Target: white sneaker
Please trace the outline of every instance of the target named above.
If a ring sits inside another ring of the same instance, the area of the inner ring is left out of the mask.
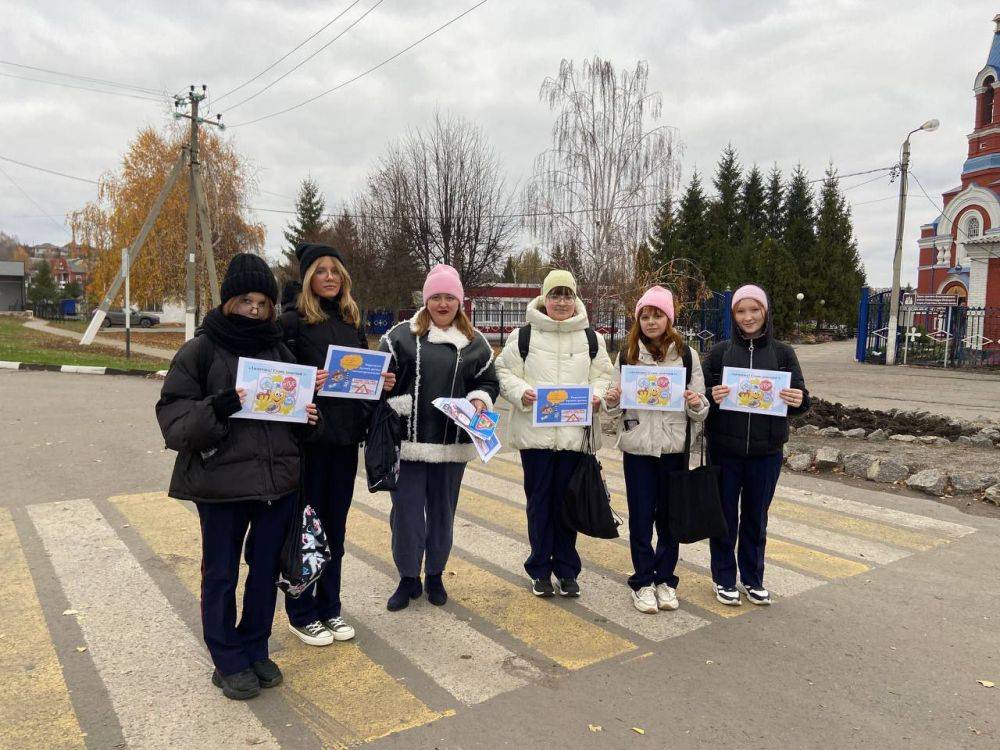
[[[656,595],[655,588],[652,585],[643,587],[637,591],[633,589],[631,589],[633,603],[636,609],[641,612],[651,614],[656,614],[659,610]]]
[[[322,621],[326,628],[332,632],[333,636],[336,641],[346,641],[355,638],[355,629],[344,621],[342,617],[336,617]]]
[[[737,584],[739,590],[746,594],[748,600],[753,604],[761,606],[771,605],[770,592],[762,587],[760,588],[747,587],[741,582]]]
[[[332,644],[335,639],[334,634],[320,621],[318,620],[300,627],[297,627],[289,623],[289,627],[290,631],[306,644],[314,646],[326,646]]]
[[[717,600],[724,605],[733,606],[741,606],[740,594],[736,588],[730,589],[713,582],[713,589]]]
[[[679,609],[679,602],[676,594],[676,590],[664,583],[655,585],[655,598],[659,609],[673,611]]]

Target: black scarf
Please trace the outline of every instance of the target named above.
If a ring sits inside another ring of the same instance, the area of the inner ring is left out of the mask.
[[[335,298],[329,299],[323,297],[319,297],[319,303],[321,308],[328,316],[333,317],[340,318],[341,316],[340,308],[341,296],[338,294]]]
[[[225,315],[220,308],[213,308],[205,317],[202,325],[205,333],[216,345],[239,356],[252,357],[267,349],[275,347],[282,339],[282,330],[276,322],[252,319],[239,314]]]

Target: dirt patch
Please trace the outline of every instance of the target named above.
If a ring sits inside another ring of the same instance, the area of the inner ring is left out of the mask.
[[[927,412],[910,412],[897,410],[883,411],[832,403],[819,398],[812,398],[810,410],[804,415],[790,419],[790,424],[796,428],[806,425],[813,425],[820,428],[836,427],[842,430],[862,428],[869,432],[880,428],[889,434],[907,434],[919,436],[935,436],[953,439],[961,435],[973,435],[978,431],[978,427],[953,421],[945,417],[934,415]]]

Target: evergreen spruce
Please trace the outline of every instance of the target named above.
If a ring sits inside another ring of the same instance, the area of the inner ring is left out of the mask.
[[[755,164],[748,173],[741,189],[739,207],[740,234],[741,238],[738,255],[738,261],[735,265],[735,278],[731,283],[736,285],[749,276],[755,256],[760,253],[762,240],[767,236],[767,222],[763,176]]]
[[[59,295],[59,290],[48,261],[42,260],[38,265],[28,288],[28,298],[34,304],[53,303]]]
[[[801,306],[802,319],[807,320],[814,318],[814,310],[822,293],[822,271],[823,259],[818,256],[816,245],[813,193],[805,172],[799,164],[792,173],[784,203],[784,227],[782,243],[788,250],[799,273],[801,284],[800,290],[805,296]]]
[[[693,174],[688,186],[681,199],[676,218],[675,239],[678,250],[678,257],[686,258],[696,266],[707,280],[710,274],[708,250],[709,241],[708,204],[697,169]]]
[[[831,163],[820,191],[816,220],[816,257],[822,261],[814,271],[818,274],[813,288],[817,298],[814,305],[808,306],[818,323],[826,322],[852,325],[856,322],[857,302],[860,287],[864,285],[865,276],[853,234],[850,209],[840,189],[836,171]]]
[[[654,264],[658,267],[665,266],[675,259],[684,256],[680,243],[677,229],[678,225],[674,209],[674,200],[672,195],[669,191],[665,196],[658,210],[654,225],[654,229],[650,239],[650,247]]]
[[[765,198],[765,234],[775,240],[783,239],[785,224],[783,176],[775,164],[769,172]]]
[[[713,182],[716,193],[708,208],[709,238],[707,255],[709,259],[706,280],[711,288],[720,289],[738,282],[743,265],[741,254],[742,229],[740,211],[740,197],[742,186],[742,170],[735,148],[729,143],[721,155]]]
[[[500,281],[504,283],[516,283],[516,265],[513,255],[508,255],[505,264],[501,273]]]
[[[285,239],[289,246],[284,251],[278,274],[280,282],[299,278],[298,262],[294,252],[297,243],[318,241],[327,228],[323,215],[325,210],[325,200],[316,183],[310,178],[306,178],[301,184],[296,203],[296,216],[283,233]]]

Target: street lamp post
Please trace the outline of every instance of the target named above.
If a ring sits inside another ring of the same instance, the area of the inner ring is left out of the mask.
[[[890,309],[887,329],[886,352],[886,365],[895,365],[896,357],[900,287],[900,279],[902,248],[902,237],[904,228],[907,184],[910,149],[910,135],[920,131],[935,131],[939,126],[939,120],[931,119],[909,133],[903,143],[900,170],[900,187],[897,222],[897,226],[893,262],[893,280],[890,301]]]
[[[796,322],[796,329],[801,332],[801,304],[804,298],[804,293],[800,292],[796,294],[797,305]]]

